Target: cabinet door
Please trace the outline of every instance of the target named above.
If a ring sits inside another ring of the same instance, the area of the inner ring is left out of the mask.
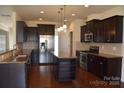
[[[10,86],[8,87],[13,88],[25,88],[26,86],[26,75],[25,68],[25,64],[20,64],[12,63],[7,65],[9,65],[9,82]]]
[[[94,29],[92,29],[94,25],[92,21],[88,22],[87,21],[86,29],[87,33],[90,32],[88,33],[93,32]]]
[[[84,42],[85,41],[85,37],[86,27],[85,25],[83,26],[81,26],[81,37],[80,35],[81,39],[81,42]]]
[[[115,39],[114,38],[116,31],[114,30],[116,30],[115,26],[116,28],[115,21],[111,19],[107,19],[105,20],[104,21],[104,33],[105,33],[104,37],[104,41],[107,42],[111,42]]]
[[[5,64],[0,64],[0,75],[1,73],[0,78],[0,88],[9,88],[10,87],[9,76],[9,65]]]
[[[104,65],[103,58],[93,55],[89,55],[88,58],[89,59],[88,62],[88,71],[96,75],[97,76],[101,77],[102,79],[104,75]]]
[[[103,25],[103,21],[98,21],[98,22],[94,24],[94,27],[95,29],[93,33],[93,41],[99,43],[104,41],[104,37],[102,36],[104,36]]]
[[[100,77],[103,78],[104,78],[105,70],[105,65],[106,61],[105,63],[105,58],[104,58],[97,56],[96,65],[96,67],[97,69],[95,74]]]
[[[95,74],[96,72],[96,67],[95,62],[96,64],[95,59],[96,59],[95,56],[89,54],[88,57],[88,71]]]
[[[31,63],[34,64],[38,64],[39,62],[39,50],[33,50],[31,54]]]
[[[53,25],[47,25],[41,24],[43,25],[39,24],[38,25],[38,31],[40,35],[54,35],[55,33],[54,28],[56,27]]]
[[[122,42],[122,38],[123,26],[123,17],[118,16],[112,17],[104,20],[104,25],[103,23],[105,35],[104,36],[104,42],[111,43],[121,43]]]
[[[25,41],[30,41],[28,42],[33,41],[37,42],[38,40],[38,34],[37,27],[26,27],[25,30]]]
[[[26,27],[26,25],[24,21],[17,21],[16,24],[16,42],[23,42],[24,40],[24,27]]]
[[[99,22],[99,20],[95,19],[94,20],[88,21],[86,24],[86,32],[93,33],[94,31],[95,29],[96,31],[95,24]]]

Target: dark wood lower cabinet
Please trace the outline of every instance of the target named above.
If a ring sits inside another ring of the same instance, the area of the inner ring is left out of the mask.
[[[39,50],[37,49],[33,50],[32,49],[31,58],[31,64],[39,64]]]
[[[54,75],[57,81],[62,82],[64,82],[71,81],[76,79],[76,58],[73,59],[69,58],[71,59],[67,58],[59,58],[55,56],[54,57],[53,59],[56,64],[56,66],[54,68]]]
[[[23,88],[27,87],[28,73],[28,71],[30,66],[27,62],[26,64],[20,63],[7,63],[5,64],[0,64],[0,88]]]
[[[88,56],[88,71],[103,79],[104,80],[109,81],[113,80],[111,81],[115,80],[120,81],[121,79],[121,70],[122,58],[106,58],[90,54]]]

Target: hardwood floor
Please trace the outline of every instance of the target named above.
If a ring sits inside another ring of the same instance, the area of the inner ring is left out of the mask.
[[[77,67],[77,71],[76,80],[75,80],[71,82],[59,82],[56,80],[55,79],[52,72],[53,70],[53,66],[55,65],[32,65],[32,67],[29,74],[28,87],[31,88],[97,88],[95,87],[101,88],[105,88],[103,87],[109,88],[113,87],[114,88],[124,87],[124,84],[120,83],[119,85],[118,82],[114,82],[112,85],[112,83],[108,83],[103,81],[99,78],[92,74],[84,70],[79,67]]]

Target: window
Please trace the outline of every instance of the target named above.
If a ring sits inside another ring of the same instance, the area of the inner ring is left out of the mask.
[[[8,45],[7,42],[7,38],[8,40],[7,36],[8,36],[6,31],[0,30],[0,51],[4,51],[7,50]]]

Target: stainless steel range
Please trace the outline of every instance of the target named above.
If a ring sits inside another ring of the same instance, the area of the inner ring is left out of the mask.
[[[89,51],[84,51],[80,52],[80,67],[86,70],[87,70],[88,59],[88,55],[89,53],[93,53],[98,54],[99,52],[99,47],[97,46],[90,46],[90,47]]]

